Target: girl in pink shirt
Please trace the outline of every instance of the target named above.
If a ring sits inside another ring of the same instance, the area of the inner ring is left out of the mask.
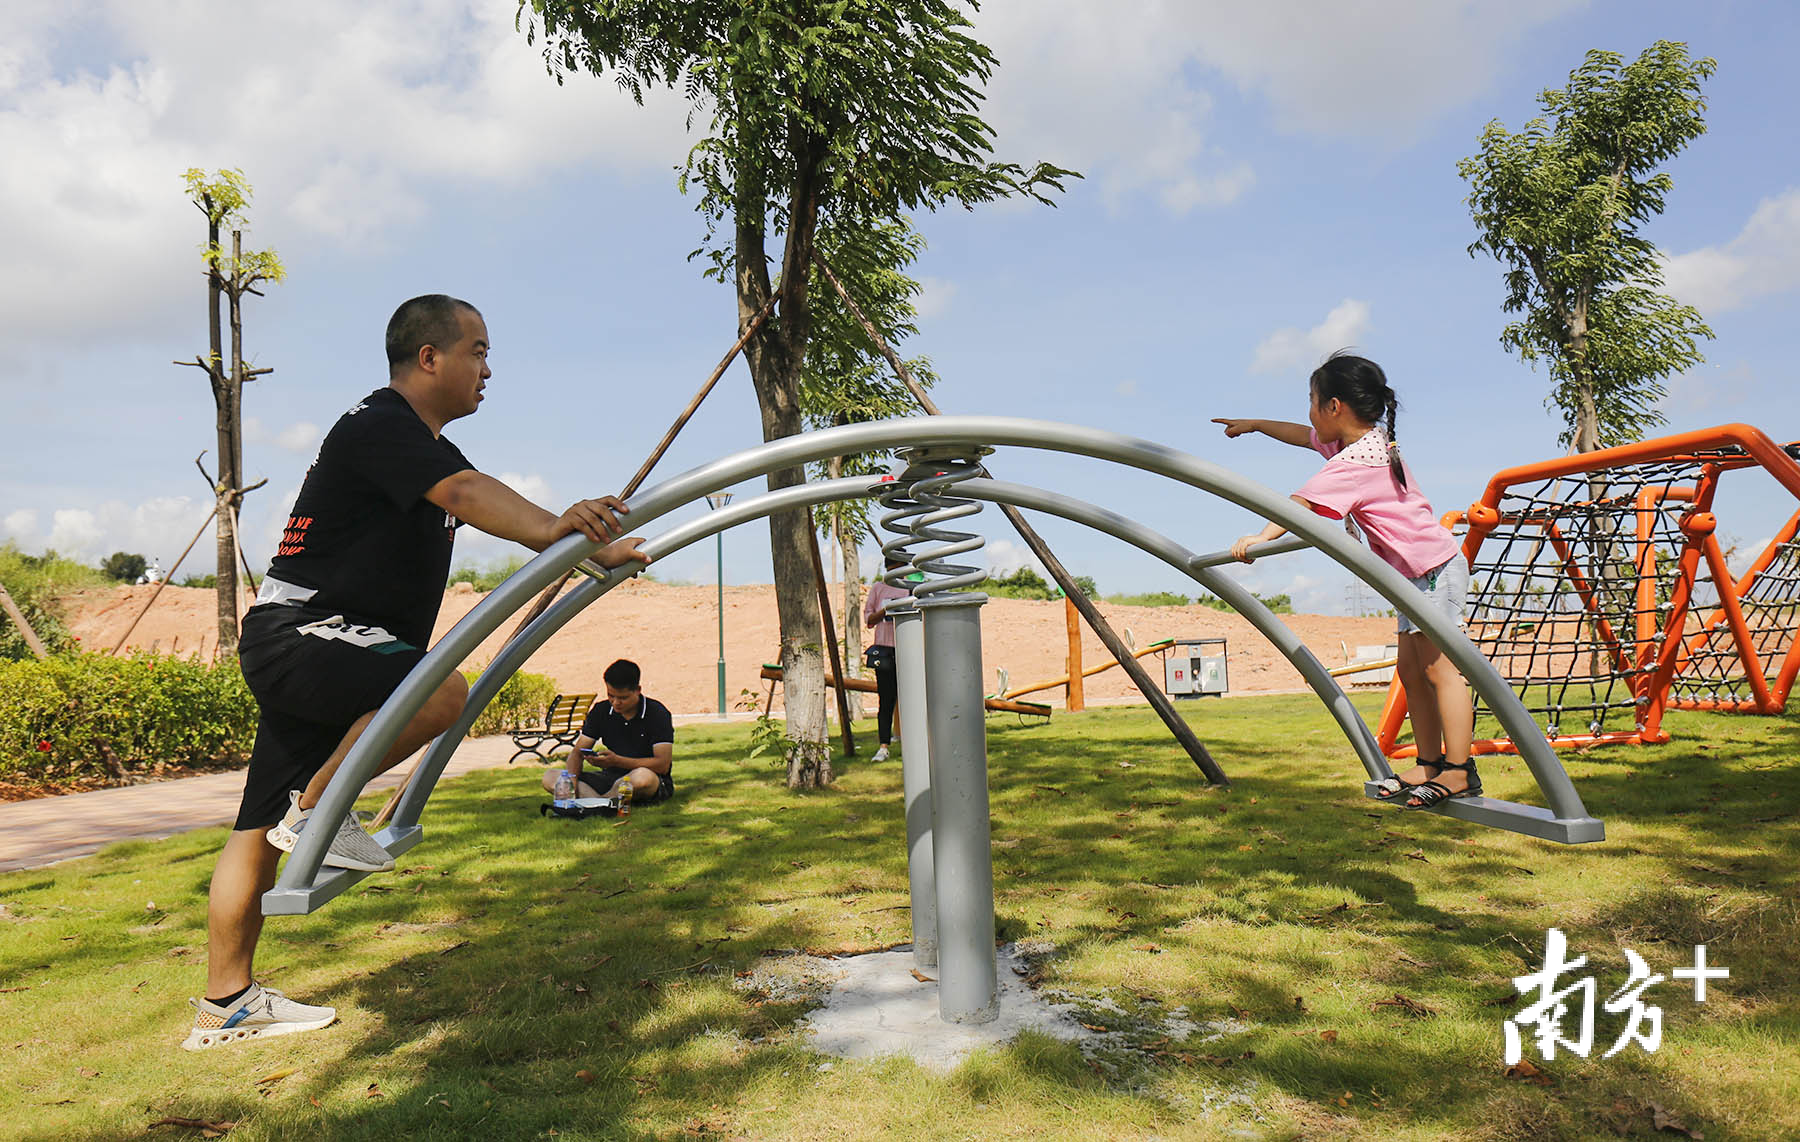
[[[1412,581],[1431,605],[1462,626],[1470,570],[1454,538],[1416,486],[1394,440],[1397,399],[1378,364],[1342,351],[1331,356],[1310,378],[1309,425],[1264,420],[1216,419],[1230,438],[1257,431],[1291,445],[1313,448],[1328,462],[1291,497],[1320,516],[1354,521],[1374,553]],[[1469,755],[1474,716],[1466,683],[1450,660],[1402,614],[1399,620],[1398,671],[1408,696],[1419,764],[1385,783],[1380,799],[1403,801],[1406,808],[1422,808],[1447,798],[1479,795],[1481,784]],[[1280,525],[1271,522],[1260,533],[1240,538],[1231,548],[1234,557],[1250,563],[1249,548],[1287,533]]]

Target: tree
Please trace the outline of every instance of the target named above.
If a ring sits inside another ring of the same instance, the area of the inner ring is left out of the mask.
[[[698,185],[707,235],[696,252],[710,275],[734,287],[740,335],[773,296],[780,308],[749,340],[745,351],[767,441],[803,430],[802,375],[815,324],[811,266],[818,233],[864,234],[911,211],[955,203],[966,207],[1018,194],[1044,202],[1072,173],[1044,163],[1028,167],[991,161],[992,131],[976,112],[994,61],[988,49],[966,33],[969,24],[960,4],[940,0],[520,0],[519,19],[532,43],[542,34],[547,68],[558,80],[572,70],[608,73],[640,102],[646,85],[681,89],[694,116],[709,116],[710,134],[691,149],[678,185]],[[794,510],[769,520],[787,704],[786,757],[790,787],[823,785],[832,778],[825,740],[821,621],[811,567],[810,513]],[[798,484],[805,474],[797,467],[770,474],[770,489]],[[780,261],[772,277],[770,247],[773,236],[781,238]]]
[[[235,653],[238,634],[238,562],[241,557],[237,535],[239,508],[249,489],[243,486],[241,411],[243,384],[273,371],[269,368],[247,368],[243,359],[241,305],[244,294],[262,295],[256,284],[281,281],[286,274],[274,251],[246,252],[242,250],[242,232],[252,191],[241,169],[220,170],[209,180],[204,171],[191,167],[183,176],[189,197],[207,218],[208,239],[203,251],[208,287],[209,353],[194,360],[175,363],[199,368],[208,374],[216,411],[217,470],[213,485],[216,508],[216,566],[217,612],[220,652]],[[228,303],[231,343],[229,360],[225,359],[221,322],[221,300]],[[221,233],[229,226],[233,245],[228,256],[221,246]]]
[[[147,560],[143,555],[118,551],[106,558],[100,565],[100,570],[111,579],[129,584],[136,583],[143,575],[147,567]]]
[[[1472,188],[1468,200],[1479,234],[1469,253],[1488,252],[1506,267],[1504,311],[1523,315],[1503,329],[1501,343],[1528,363],[1546,360],[1554,386],[1545,406],[1561,409],[1565,424],[1561,442],[1583,452],[1634,440],[1664,421],[1655,404],[1666,392],[1661,379],[1701,362],[1695,338],[1713,336],[1697,311],[1658,292],[1662,280],[1656,248],[1641,232],[1647,221],[1662,213],[1673,179],[1658,168],[1705,131],[1700,83],[1717,68],[1713,59],[1689,60],[1685,44],[1659,40],[1628,66],[1617,53],[1591,50],[1564,89],[1544,91],[1539,100],[1548,118],[1534,118],[1516,135],[1492,121],[1481,134],[1479,153],[1458,163],[1459,172]]]

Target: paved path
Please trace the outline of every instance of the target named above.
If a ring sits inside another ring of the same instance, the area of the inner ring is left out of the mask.
[[[230,823],[235,817],[243,789],[243,770],[15,802],[0,803],[0,872],[34,868],[93,853],[110,843],[130,839],[158,839],[197,828]],[[515,747],[505,734],[465,741],[447,764],[444,781],[478,769],[504,768]],[[369,788],[392,788],[411,769],[411,763],[404,763],[370,783]],[[535,788],[538,764],[519,764],[522,779]]]

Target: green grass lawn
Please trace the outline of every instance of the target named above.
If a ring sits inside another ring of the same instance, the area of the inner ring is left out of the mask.
[[[1800,971],[1795,968],[1799,720],[1671,713],[1672,746],[1599,750],[1566,762],[1591,812],[1607,821],[1607,841],[1575,849],[1366,802],[1351,750],[1308,695],[1183,706],[1237,785],[1209,791],[1146,709],[1109,708],[1034,728],[988,723],[1000,934],[1054,944],[1042,984],[1081,999],[1089,1022],[1115,1032],[1098,1051],[1031,1035],[940,1076],[900,1060],[854,1064],[813,1054],[796,1028],[805,1004],[747,988],[738,977],[771,950],[847,951],[891,946],[909,935],[898,763],[847,762],[832,791],[790,794],[767,759],[747,760],[746,726],[682,729],[679,800],[615,822],[542,820],[536,770],[481,772],[441,787],[425,819],[426,837],[393,874],[372,878],[312,916],[269,921],[258,975],[300,998],[337,1005],[341,1022],[327,1031],[190,1054],[179,1049],[203,975],[205,889],[223,829],[119,846],[48,870],[0,875],[0,1134],[29,1139],[198,1137],[164,1118],[234,1123],[231,1139],[280,1138],[934,1137],[1609,1138],[1679,1127],[1712,1140],[1800,1137]],[[1662,1047],[1601,1058],[1625,1020],[1600,1011],[1590,1059],[1558,1056],[1536,1083],[1502,1074],[1502,1021],[1523,1005],[1510,979],[1540,967],[1546,928],[1555,925],[1597,978],[1600,1000],[1626,982],[1625,946],[1662,973],[1690,963],[1696,942],[1732,974],[1697,1005],[1687,981],[1663,982],[1644,997],[1664,1012]],[[1535,800],[1522,764],[1497,757],[1480,761],[1490,795]],[[1169,1018],[1239,1028],[1209,1042]]]

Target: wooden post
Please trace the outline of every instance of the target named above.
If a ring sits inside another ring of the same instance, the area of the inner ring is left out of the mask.
[[[1211,783],[1228,787],[1229,780],[1165,693],[1155,684],[1123,640],[1104,619],[1018,509],[1011,505],[1001,505],[1003,514],[1105,645],[1190,757]],[[929,415],[940,415],[940,410],[863,312],[815,248],[814,261],[890,366]]]
[[[27,646],[37,659],[41,660],[48,657],[45,647],[4,586],[0,584],[0,607],[18,628]]]
[[[817,531],[811,527],[809,519],[810,552],[819,601],[821,607],[825,641],[833,675],[840,680],[846,677],[843,670],[829,595],[824,576]],[[835,689],[845,757],[856,757],[855,740],[852,732],[847,693],[842,686]],[[846,616],[846,622],[852,621],[850,616]]]
[[[1066,689],[1066,707],[1069,712],[1082,712],[1085,708],[1085,701],[1082,658],[1080,617],[1072,597],[1065,594],[1065,610],[1068,644],[1068,681]]]

